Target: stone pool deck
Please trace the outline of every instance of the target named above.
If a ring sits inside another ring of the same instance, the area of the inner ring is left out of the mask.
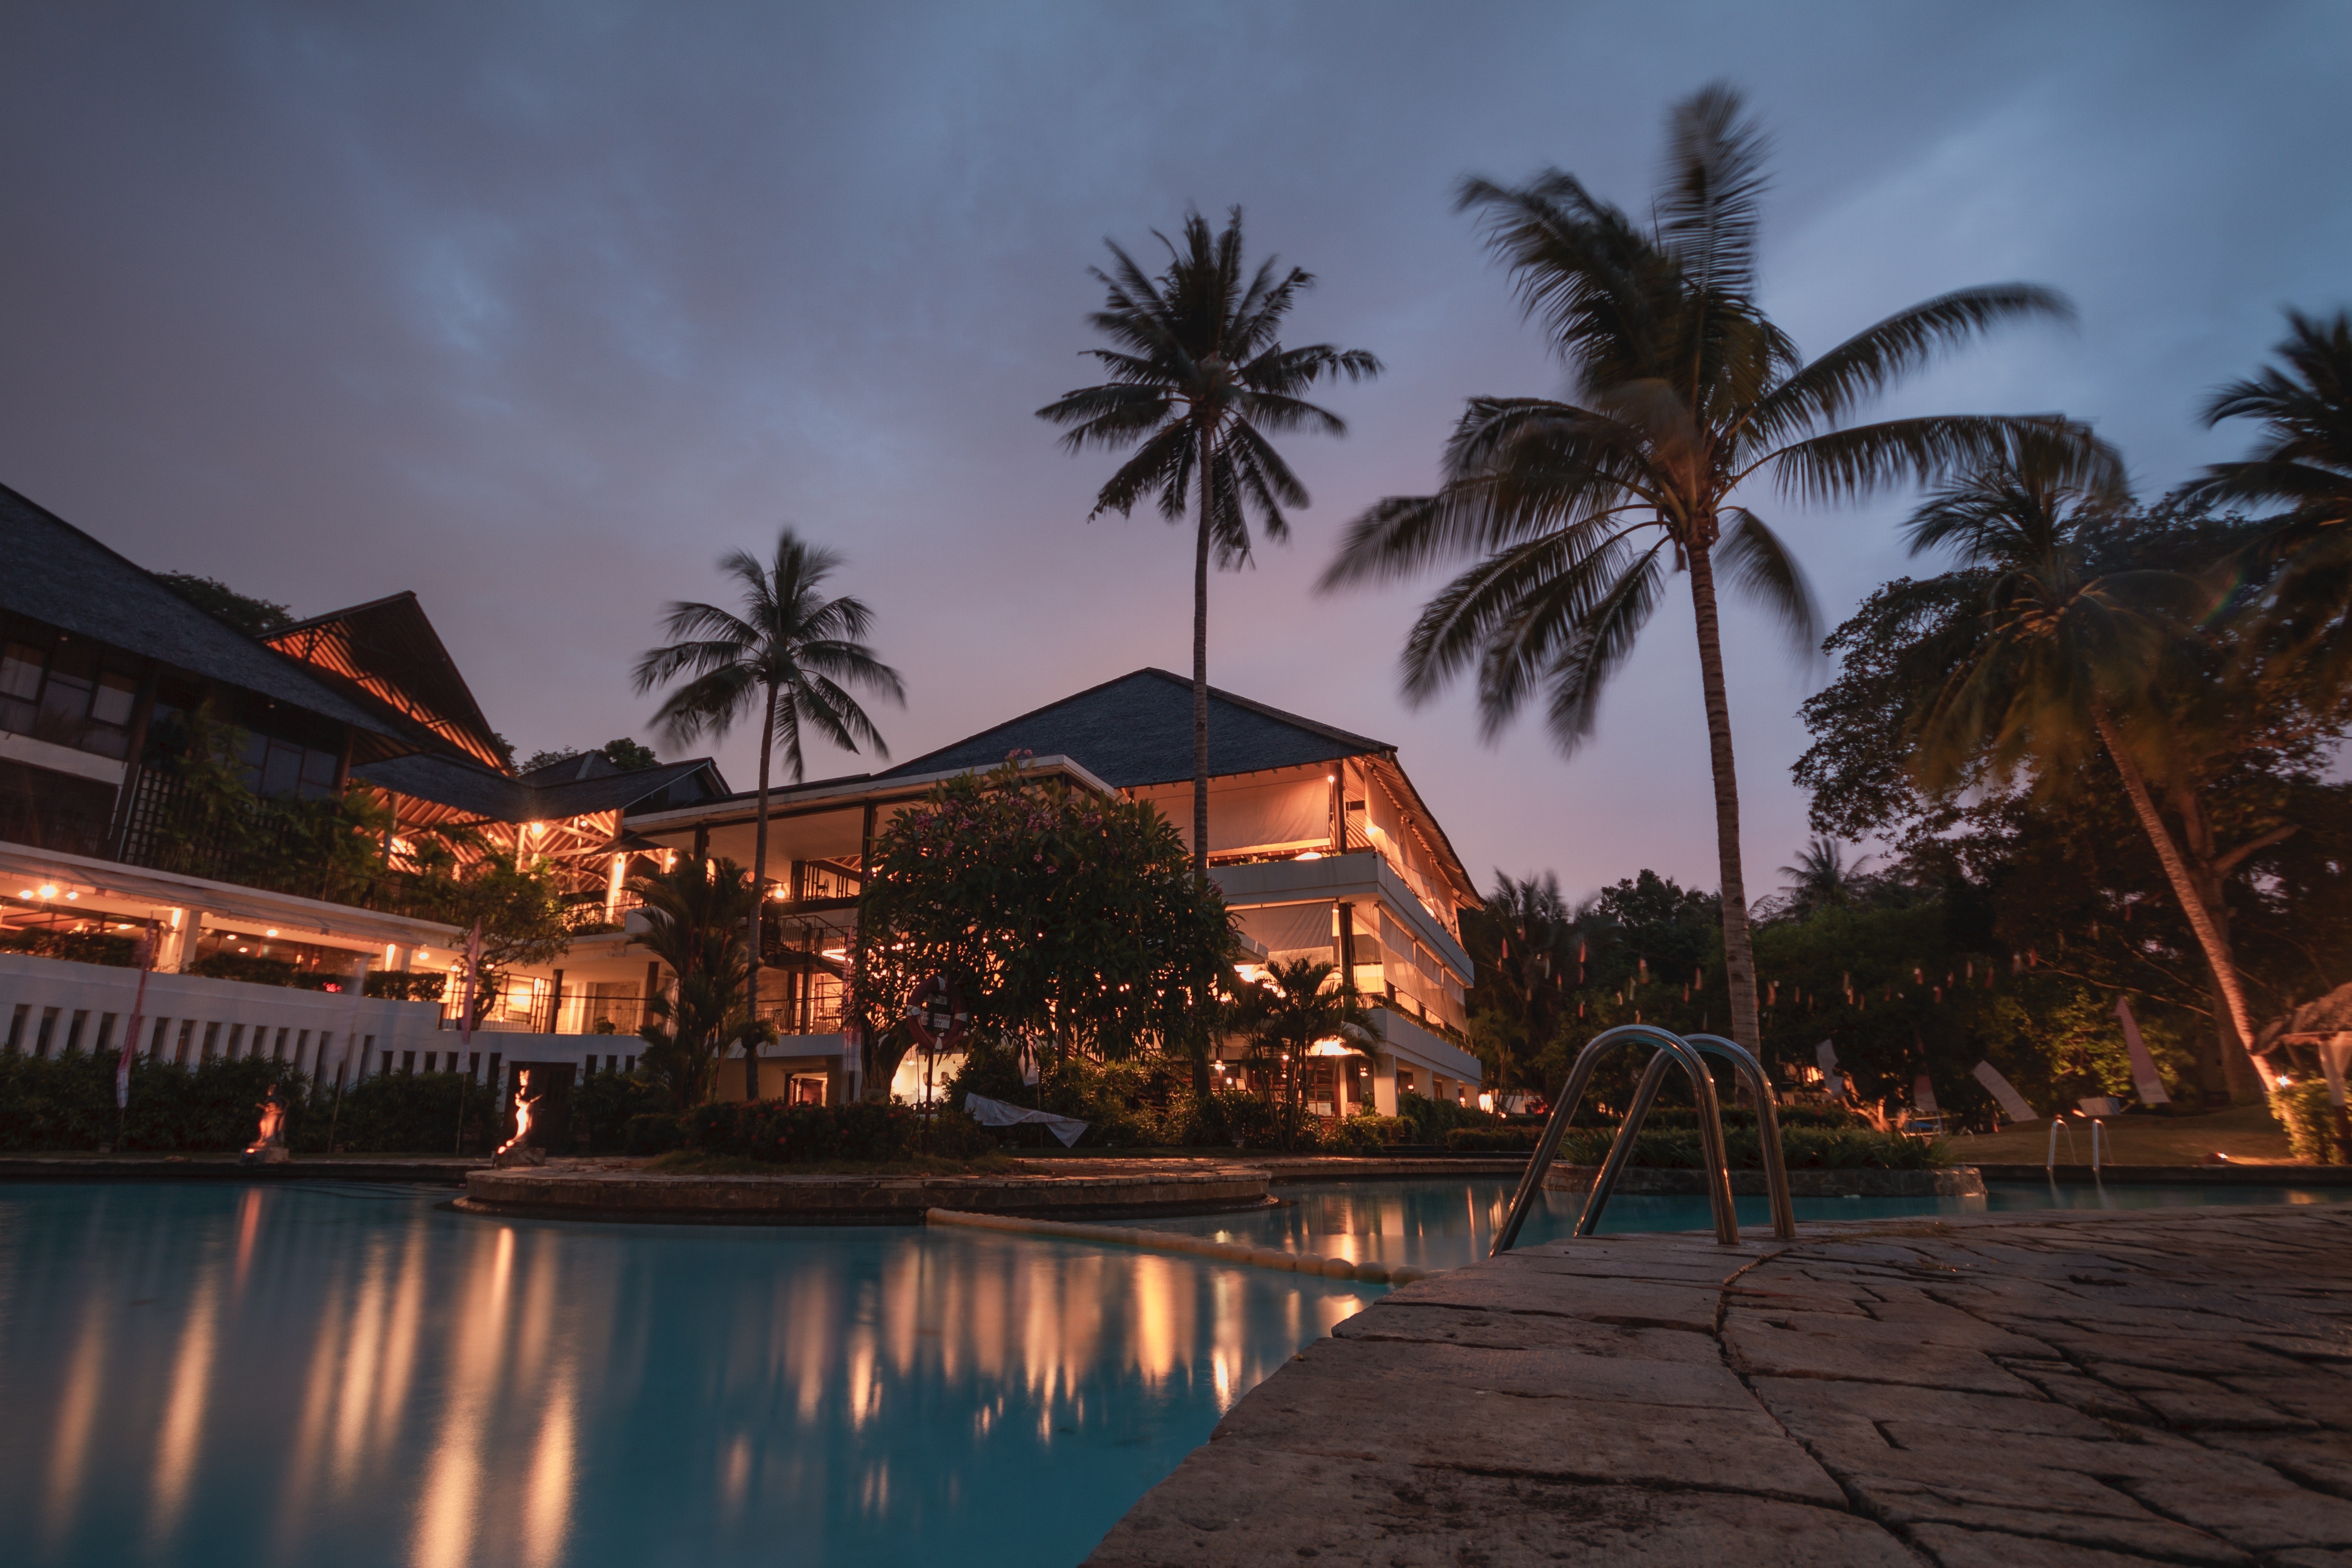
[[[1946,1568],[2118,1568],[2126,1563],[2352,1565],[2352,1205],[2175,1210],[1806,1226],[1797,1241],[1719,1247],[1696,1236],[1604,1237],[1547,1244],[1396,1289],[1300,1353],[1238,1403],[1202,1447],[1116,1525],[1088,1561],[1096,1568],[1339,1563],[1417,1568],[1424,1564],[1939,1564]]]

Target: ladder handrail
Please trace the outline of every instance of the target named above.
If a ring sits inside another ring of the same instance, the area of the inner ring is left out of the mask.
[[[1796,1238],[1790,1190],[1775,1100],[1769,1075],[1758,1057],[1732,1039],[1702,1032],[1686,1037],[1699,1050],[1729,1059],[1757,1101],[1760,1155],[1764,1166],[1775,1237],[1783,1241]]]
[[[1711,1078],[1699,1049],[1681,1037],[1655,1026],[1637,1024],[1615,1026],[1594,1037],[1580,1052],[1559,1098],[1523,1174],[1510,1209],[1491,1247],[1489,1256],[1498,1256],[1513,1247],[1575,1110],[1602,1056],[1618,1045],[1637,1042],[1651,1043],[1680,1063],[1691,1079],[1697,1106],[1702,1155],[1707,1170],[1710,1205],[1718,1244],[1736,1245],[1738,1236],[1724,1151],[1719,1107]]]

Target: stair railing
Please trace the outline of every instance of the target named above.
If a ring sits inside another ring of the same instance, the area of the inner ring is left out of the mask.
[[[1490,1248],[1490,1257],[1511,1250],[1538,1196],[1570,1121],[1601,1058],[1620,1046],[1646,1043],[1657,1048],[1643,1077],[1653,1098],[1667,1062],[1680,1063],[1692,1084],[1713,1220],[1717,1244],[1735,1245],[1739,1237],[1729,1185],[1718,1102],[1700,1047],[1654,1025],[1630,1025],[1605,1030],[1589,1042],[1579,1054],[1517,1188],[1509,1211]],[[1629,1155],[1639,1121],[1630,1114],[1612,1147],[1604,1175],[1612,1167],[1620,1171]]]

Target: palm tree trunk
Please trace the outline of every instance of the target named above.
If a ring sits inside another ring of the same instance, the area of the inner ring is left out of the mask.
[[[1709,550],[1703,545],[1688,552],[1715,798],[1723,932],[1733,1039],[1760,1056],[1761,1047],[1756,973],[1742,871],[1738,789],[1719,636],[1718,612]]]
[[[2250,1011],[2228,940],[2217,927],[2211,910],[2200,892],[2183,858],[2162,820],[2143,777],[2105,709],[2095,705],[2092,717],[2099,735],[2124,784],[2127,796],[2152,845],[2205,956],[2241,1054],[2254,1037]]]
[[[745,1038],[747,1102],[759,1099],[758,1029],[762,916],[769,822],[770,781],[777,692],[772,684],[765,687],[765,702],[758,782],[754,855],[751,881],[751,905],[748,921],[746,988],[748,1029]]]
[[[1206,649],[1211,533],[1212,432],[1203,428],[1200,437],[1199,529],[1196,542],[1192,647],[1193,764],[1192,816],[1193,858],[1196,879],[1206,880],[1208,859],[1208,697]]]

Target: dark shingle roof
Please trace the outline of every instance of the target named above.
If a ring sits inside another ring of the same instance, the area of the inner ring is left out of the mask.
[[[536,785],[456,758],[432,754],[419,754],[354,767],[353,773],[365,782],[489,820],[504,822],[548,821],[613,809],[626,809],[712,763],[705,757],[650,768]],[[541,769],[532,778],[543,778],[553,770]]]
[[[1059,700],[874,775],[884,778],[994,765],[1013,751],[1068,757],[1113,787],[1127,788],[1187,780],[1192,775],[1192,688],[1189,680],[1167,671],[1147,668]],[[1213,689],[1209,700],[1210,772],[1220,775],[1328,762],[1343,757],[1393,752],[1392,746]]]
[[[402,752],[413,744],[388,722],[366,712],[285,657],[257,643],[188,603],[133,563],[5,485],[0,488],[0,607],[346,723],[378,740],[373,749],[363,743],[360,752]]]
[[[397,722],[420,730],[432,745],[467,754],[485,764],[499,763],[499,742],[413,591],[402,593],[289,625],[260,640],[319,671],[323,679],[366,707],[382,709]]]

